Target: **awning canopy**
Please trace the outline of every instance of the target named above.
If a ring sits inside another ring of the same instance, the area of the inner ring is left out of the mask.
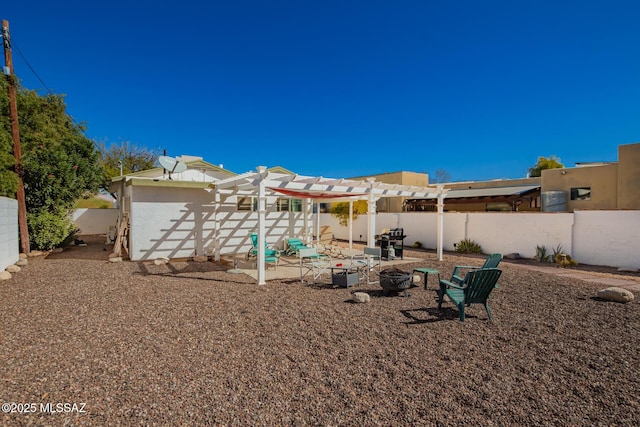
[[[459,203],[480,203],[503,202],[510,202],[535,193],[540,191],[541,185],[524,185],[522,186],[494,187],[485,188],[463,189],[451,189],[444,195],[446,204]],[[426,199],[436,199],[432,196],[422,198],[411,198],[415,200]]]

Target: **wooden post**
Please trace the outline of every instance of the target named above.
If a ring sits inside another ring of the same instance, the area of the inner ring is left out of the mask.
[[[9,71],[7,78],[11,128],[13,143],[13,152],[15,160],[14,170],[18,177],[18,186],[16,194],[18,205],[18,221],[20,241],[20,248],[23,253],[30,253],[29,237],[26,214],[26,199],[23,180],[23,172],[21,162],[21,151],[19,133],[18,115],[15,84],[15,77],[13,68],[9,30],[9,24],[7,20],[2,20],[2,34],[4,49],[5,64]]]

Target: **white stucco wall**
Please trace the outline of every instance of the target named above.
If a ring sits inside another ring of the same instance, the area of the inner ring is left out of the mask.
[[[18,217],[18,207],[17,200],[4,197],[0,197],[0,271],[4,271],[8,266],[13,264],[19,260],[19,240]]]
[[[574,249],[571,255],[580,262],[588,264],[624,267],[640,268],[640,211],[636,210],[629,211],[576,211],[574,229]]]
[[[504,254],[517,253],[526,258],[534,258],[536,246],[544,245],[550,253],[559,245],[579,262],[588,264],[640,268],[640,211],[577,211],[573,213],[444,213],[444,236],[443,249],[453,251],[453,245],[466,237],[481,245],[484,253],[498,252]],[[404,246],[410,246],[419,240],[425,248],[436,249],[437,214],[412,212],[398,214],[382,213],[376,214],[376,229],[402,227],[407,235]],[[328,214],[321,214],[320,224],[331,226],[337,239],[348,240],[348,228],[339,225],[337,219]],[[362,214],[354,222],[354,240],[366,240],[367,216]]]
[[[114,208],[104,209],[92,209],[84,208],[82,209],[75,209],[72,215],[72,219],[76,227],[80,229],[79,234],[86,235],[106,234],[108,230],[109,226],[116,226],[118,217],[118,209]]]
[[[212,193],[202,189],[175,188],[175,189],[139,186],[131,187],[130,242],[130,258],[135,261],[161,257],[174,258],[188,258],[197,255],[213,255],[216,220]],[[221,254],[244,253],[252,247],[250,233],[258,230],[258,212],[238,211],[235,197],[231,197],[219,207],[217,214]],[[272,200],[268,200],[267,206],[269,210],[266,216],[266,229],[267,245],[283,248],[285,237],[299,236],[304,226],[303,213],[277,212]]]

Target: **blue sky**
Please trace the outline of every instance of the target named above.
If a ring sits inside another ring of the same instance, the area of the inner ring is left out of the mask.
[[[2,3],[0,18],[10,21],[15,71],[26,88],[47,91],[22,59],[21,52],[49,89],[66,95],[69,114],[87,126],[89,138],[110,143],[126,140],[148,148],[166,150],[168,155],[197,155],[238,173],[264,166],[282,166],[300,174],[340,178],[404,170],[431,173],[444,168],[454,181],[524,177],[539,156],[557,155],[567,167],[579,162],[617,160],[617,145],[640,142],[640,4],[637,0],[525,1],[462,0],[454,1],[353,1],[257,0],[156,2],[142,1],[27,1]]]

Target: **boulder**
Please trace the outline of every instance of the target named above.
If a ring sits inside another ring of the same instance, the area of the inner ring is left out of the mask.
[[[28,255],[24,253],[20,253],[19,256],[20,259],[26,259]]]
[[[357,303],[366,303],[370,302],[370,296],[368,293],[362,292],[354,292],[352,296],[352,300]]]
[[[12,276],[10,272],[6,271],[0,271],[0,281],[3,280],[7,280],[11,279]]]
[[[634,300],[634,296],[632,292],[618,287],[612,287],[604,289],[597,291],[597,298],[609,301],[624,303],[630,302]]]
[[[21,271],[21,267],[20,267],[16,265],[11,265],[6,268],[6,270],[7,272],[12,273],[16,273]]]
[[[22,258],[17,261],[16,261],[15,265],[20,266],[26,266],[28,264],[28,260],[26,258]]]

